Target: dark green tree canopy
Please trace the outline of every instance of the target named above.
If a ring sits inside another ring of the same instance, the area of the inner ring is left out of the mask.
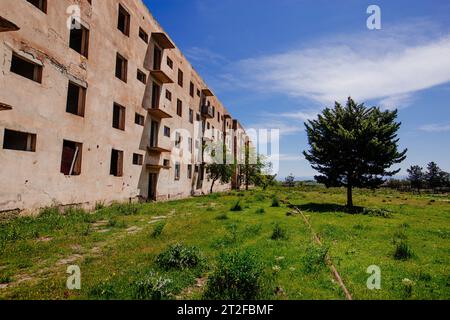
[[[388,170],[395,164],[402,162],[406,157],[407,150],[399,151],[397,133],[401,124],[396,122],[397,111],[382,111],[377,107],[368,108],[349,98],[345,107],[336,102],[334,109],[327,108],[314,120],[305,123],[310,149],[304,152],[304,156],[321,175],[315,177],[318,182],[323,183],[328,187],[346,186],[349,192],[348,206],[352,206],[351,191],[352,187],[365,187],[374,188],[379,186],[384,182],[383,177],[395,175],[399,170]]]

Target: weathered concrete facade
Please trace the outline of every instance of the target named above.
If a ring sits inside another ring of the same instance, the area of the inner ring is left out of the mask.
[[[207,193],[211,184],[203,173],[202,143],[208,139],[219,140],[224,136],[229,150],[236,152],[232,117],[157,23],[141,0],[62,0],[54,1],[0,0],[1,29],[0,42],[0,212],[15,210],[32,210],[51,205],[79,205],[91,207],[97,203],[141,199],[162,200],[187,197],[193,194]],[[76,33],[67,26],[74,9],[79,5],[82,30]],[[228,190],[231,186],[217,184],[216,191]]]

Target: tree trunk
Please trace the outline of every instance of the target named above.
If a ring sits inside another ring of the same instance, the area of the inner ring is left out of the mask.
[[[352,190],[352,186],[351,185],[347,185],[347,207],[351,209],[353,208]]]
[[[217,180],[213,180],[211,186],[210,191],[211,195],[213,192],[213,188],[216,181]]]

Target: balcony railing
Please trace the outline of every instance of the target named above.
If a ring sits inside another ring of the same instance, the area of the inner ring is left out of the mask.
[[[211,119],[214,118],[214,114],[212,106],[210,106],[204,105],[203,107],[202,105],[201,112],[203,117]]]

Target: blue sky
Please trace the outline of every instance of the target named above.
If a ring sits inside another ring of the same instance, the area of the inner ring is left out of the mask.
[[[402,126],[399,134],[401,147],[408,147],[408,158],[400,166],[404,175],[407,167],[413,164],[424,166],[430,161],[436,161],[443,170],[450,171],[450,1],[444,0],[397,1],[328,0],[145,0],[151,12],[228,109],[247,128],[280,128],[280,178],[292,173],[298,177],[312,177],[315,173],[300,153],[308,147],[303,123],[337,100],[343,102],[350,95],[360,102],[389,109],[397,108]],[[373,3],[381,8],[382,30],[370,30],[366,27],[367,9]]]

